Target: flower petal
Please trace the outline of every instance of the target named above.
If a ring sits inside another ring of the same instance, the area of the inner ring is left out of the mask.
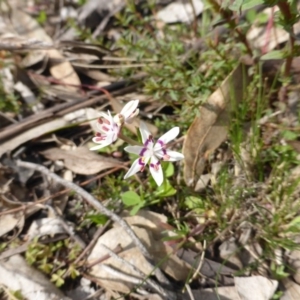
[[[168,161],[172,162],[177,161],[184,159],[184,155],[181,153],[175,151],[167,150],[166,149],[165,154],[162,150],[158,150],[160,151],[155,152],[155,155],[161,159],[165,160],[163,161]],[[167,156],[167,160],[166,158]]]
[[[104,141],[102,141],[104,142],[100,144],[92,147],[88,150],[94,151],[105,147],[111,144],[110,142]]]
[[[163,177],[163,173],[161,165],[158,159],[154,156],[151,157],[150,166],[150,172],[157,185],[160,186],[163,182],[164,178]]]
[[[141,134],[143,144],[145,144],[145,143],[151,134],[145,123],[141,121],[140,124],[140,125],[139,129]]]
[[[161,142],[164,144],[166,144],[170,141],[176,138],[179,133],[180,130],[179,127],[174,127],[160,137],[155,145],[154,150],[155,150],[162,147]]]
[[[139,102],[139,100],[131,100],[133,101],[129,101],[123,108],[120,113],[124,118],[126,123],[126,120],[130,118],[130,116],[134,113],[138,106]]]
[[[131,167],[126,174],[125,173],[124,179],[126,179],[131,176],[135,174],[140,171],[142,166],[141,166],[139,162],[139,158],[135,160],[131,166]]]
[[[125,151],[129,153],[140,155],[140,154],[143,149],[143,147],[141,146],[137,146],[137,145],[135,146],[128,146],[124,148]]]

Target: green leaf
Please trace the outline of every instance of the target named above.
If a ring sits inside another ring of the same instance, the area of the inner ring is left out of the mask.
[[[243,4],[243,1],[245,0],[237,0],[232,3],[234,4],[229,5],[229,9],[233,11],[239,11],[241,8]]]
[[[288,225],[290,229],[292,228],[296,228],[300,229],[300,216],[299,216],[295,218],[288,224]]]
[[[41,10],[37,18],[38,23],[42,25],[47,21],[47,16],[46,12],[42,10],[42,12]]]
[[[141,202],[133,207],[130,212],[130,214],[131,216],[136,215],[139,210],[143,207],[144,207],[145,203],[143,200],[142,202]]]
[[[173,188],[168,180],[165,180],[163,184],[159,187],[157,189],[155,196],[160,197],[168,197],[173,195],[177,193],[176,189]]]
[[[282,59],[286,57],[286,53],[284,51],[278,50],[274,50],[270,52],[260,57],[262,58],[259,59],[263,60],[280,59]]]
[[[165,168],[164,169],[164,174],[166,178],[171,177],[174,173],[174,166],[173,164],[169,162],[170,163],[167,163]]]
[[[285,131],[284,131],[282,135],[283,135],[283,139],[284,138],[287,140],[295,140],[297,139],[299,135],[296,133],[292,131],[287,130]]]
[[[127,206],[133,206],[138,204],[141,203],[141,199],[139,195],[136,192],[132,191],[127,191],[121,195],[122,202]]]
[[[98,225],[103,225],[107,222],[108,218],[107,216],[100,214],[96,214],[94,215],[90,215],[86,216],[86,219],[90,220],[94,223]]]
[[[241,7],[242,12],[243,10],[247,10],[259,5],[264,4],[264,0],[244,0],[241,6]]]
[[[190,209],[191,209],[200,208],[198,207],[204,208],[203,200],[200,198],[193,196],[187,196],[184,201],[186,206]]]

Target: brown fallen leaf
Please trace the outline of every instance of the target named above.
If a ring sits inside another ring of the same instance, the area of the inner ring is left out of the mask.
[[[217,90],[208,98],[207,102],[200,107],[200,117],[196,117],[189,129],[187,133],[183,147],[183,153],[185,157],[184,177],[185,181],[188,186],[195,186],[204,169],[206,161],[209,156],[227,137],[227,127],[230,117],[230,100],[240,101],[242,98],[246,84],[247,79],[246,68],[241,64],[232,71]]]
[[[25,259],[20,255],[15,255],[5,260],[0,261],[0,285],[6,286],[9,290],[14,291],[18,291],[27,299],[52,300],[57,299],[70,300],[70,298],[65,297],[61,291],[52,283],[49,280],[44,274],[39,271],[28,265]]]
[[[89,264],[93,265],[90,272],[91,275],[96,277],[98,283],[106,289],[127,293],[136,285],[135,278],[143,279],[133,270],[129,268],[127,264],[121,262],[109,255],[107,249],[103,245],[112,250],[120,248],[118,255],[132,264],[146,275],[150,274],[153,270],[138,248],[134,246],[130,237],[120,227],[116,227],[111,229],[101,236],[98,240],[87,260]],[[175,255],[172,248],[164,244],[163,240],[155,240],[153,233],[153,228],[148,227],[144,228],[130,225],[132,229],[142,242],[149,250],[155,258],[161,269],[170,276],[176,280],[180,281],[184,281],[188,278],[190,270],[189,264],[185,262]],[[129,224],[136,223],[136,219],[132,222],[128,216],[127,220]],[[132,278],[122,277],[122,274],[130,275]],[[113,273],[107,266],[117,271],[117,273]],[[151,227],[156,225],[153,223],[149,222]]]
[[[77,174],[87,175],[91,175],[110,168],[117,167],[121,168],[125,166],[122,163],[114,159],[108,158],[97,154],[91,151],[85,147],[79,147],[74,150],[66,150],[58,148],[53,148],[46,150],[40,153],[49,159],[54,161],[59,160],[64,160],[65,167]]]
[[[19,212],[10,214],[4,215],[2,215],[0,219],[0,237],[12,230],[16,227],[20,229],[18,230],[22,230],[25,221],[24,214],[23,212]]]
[[[77,91],[78,87],[81,83],[79,78],[70,62],[64,59],[63,55],[59,51],[55,49],[49,49],[45,50],[41,50],[37,52],[40,57],[43,52],[48,56],[50,65],[50,72],[53,77],[58,80],[62,84],[66,84],[65,89],[73,91]],[[20,10],[15,9],[12,14],[12,23],[17,33],[21,36],[25,38],[32,39],[36,39],[42,42],[52,44],[52,39],[38,23],[36,20],[26,13]]]
[[[205,288],[207,289],[196,290],[192,290],[192,294],[194,298],[194,299],[209,300],[241,300],[234,286],[230,286],[231,287]],[[190,300],[191,298],[187,291],[183,295],[182,299],[185,300]]]
[[[241,299],[246,300],[268,300],[272,298],[278,286],[278,281],[274,280],[261,276],[251,276],[249,277],[235,277],[234,279],[235,283],[235,287]]]
[[[285,290],[284,293],[280,299],[283,300],[296,300],[300,299],[300,287],[298,284],[291,280],[287,278],[286,278],[282,280],[283,285]]]
[[[14,150],[16,148],[22,144],[30,140],[32,140],[32,137],[38,137],[42,135],[58,129],[68,125],[69,124],[70,124],[69,120],[66,117],[69,115],[63,116],[65,117],[55,119],[40,125],[38,125],[33,128],[29,129],[2,143],[0,149],[0,157],[7,152]]]

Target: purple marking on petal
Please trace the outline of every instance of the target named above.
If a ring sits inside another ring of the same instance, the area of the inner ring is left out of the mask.
[[[164,146],[165,145],[163,141],[159,140],[157,140],[157,144],[158,142],[163,148]]]
[[[152,143],[153,141],[153,136],[151,135],[149,135],[148,139],[145,141],[144,146],[147,147],[151,141]]]
[[[138,162],[141,166],[145,166],[144,159],[144,157],[141,157],[138,161]]]
[[[156,164],[150,163],[150,167],[154,168],[155,172],[156,170],[157,172],[160,164],[160,161],[157,161]]]
[[[143,172],[145,168],[144,157],[141,157],[138,161],[139,165],[141,165],[140,171]]]
[[[139,154],[142,158],[143,157],[145,153],[148,149],[147,148],[143,148]]]
[[[96,142],[98,142],[102,141],[106,139],[106,136],[96,136],[95,139]]]
[[[163,153],[165,156],[167,153],[166,148],[166,144],[161,140],[157,140],[157,143],[161,145],[162,148],[160,149]]]

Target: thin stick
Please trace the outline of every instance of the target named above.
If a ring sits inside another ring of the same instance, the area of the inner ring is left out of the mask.
[[[97,242],[99,238],[111,223],[111,220],[108,220],[104,226],[98,228],[96,232],[93,237],[93,238],[88,245],[77,258],[74,262],[75,265],[79,263],[83,258],[90,250],[96,243]]]
[[[155,282],[149,278],[144,278],[147,276],[135,266],[129,262],[125,260],[118,255],[103,244],[101,246],[108,252],[110,256],[114,258],[127,266],[134,272],[138,274],[142,279],[142,285],[144,282],[146,283],[150,286],[157,292],[169,300],[174,298],[173,292],[167,291],[160,286]]]
[[[16,204],[22,206],[20,207],[15,209],[11,209],[0,212],[0,216],[2,215],[15,213],[16,212],[21,211],[34,206],[38,206],[39,204],[47,201],[52,198],[55,198],[71,191],[70,190],[69,187],[65,189],[60,191],[56,193],[43,198],[34,202],[30,201],[31,202],[7,202],[10,204]],[[118,170],[123,167],[115,167],[115,168],[100,174],[96,176],[81,183],[80,182],[80,186],[84,186],[96,180],[104,177]],[[2,199],[6,201],[8,199]]]
[[[155,274],[159,282],[163,283],[170,286],[170,282],[165,276],[159,268],[153,266],[154,259],[147,249],[142,243],[138,237],[128,224],[128,223],[116,214],[108,209],[100,202],[90,194],[86,191],[77,185],[62,178],[49,170],[44,166],[28,162],[25,162],[18,160],[17,163],[18,166],[33,170],[38,171],[53,179],[56,182],[76,192],[85,199],[85,201],[96,209],[110,218],[115,222],[119,224],[130,237],[135,245],[148,260],[152,266]]]

